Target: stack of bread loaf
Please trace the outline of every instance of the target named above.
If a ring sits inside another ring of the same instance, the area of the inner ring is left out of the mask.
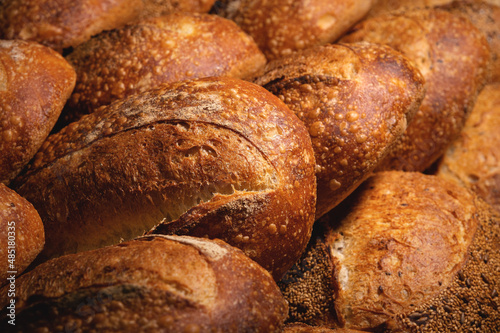
[[[0,302],[1,332],[499,332],[500,328],[500,141],[496,129],[500,124],[500,4],[494,1],[260,0],[187,1],[171,0],[3,0],[0,4]]]

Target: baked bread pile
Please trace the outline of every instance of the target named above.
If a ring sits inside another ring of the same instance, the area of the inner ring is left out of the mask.
[[[381,0],[232,0],[212,1],[144,0],[67,1],[4,0],[0,4],[0,225],[0,332],[500,332],[500,202],[499,79],[500,3],[484,0],[398,2]]]

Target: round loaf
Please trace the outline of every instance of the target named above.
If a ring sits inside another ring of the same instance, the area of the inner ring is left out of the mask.
[[[287,313],[287,304],[269,273],[247,257],[240,251],[222,242],[188,237],[154,235],[92,251],[61,257],[42,264],[16,280],[15,304],[16,308],[15,326],[9,325],[6,307],[10,301],[5,287],[0,298],[3,332],[67,331],[93,332],[280,332]]]
[[[318,193],[317,198],[316,219],[333,208],[355,189],[374,169],[392,148],[395,142],[405,131],[408,123],[418,109],[424,97],[424,79],[412,63],[398,52],[389,47],[366,43],[317,46],[271,62],[266,67],[263,75],[254,81],[278,96],[304,123],[309,131],[315,152],[317,184]]]
[[[60,51],[66,48],[77,46],[102,31],[116,28],[122,26],[137,16],[143,8],[142,0],[60,0],[56,1],[50,0],[3,0],[0,4],[0,39],[18,39],[35,41]]]
[[[487,204],[465,188],[434,176],[410,172],[390,171],[375,174],[325,219],[313,238],[305,255],[284,277],[282,289],[290,305],[292,321],[304,319],[313,324],[372,331],[403,332],[460,332],[464,331],[495,332],[500,328],[499,298],[500,276],[500,216]]]
[[[183,13],[169,15],[153,19],[101,34],[77,48],[66,58],[74,67],[78,76],[76,88],[64,112],[66,123],[76,120],[83,115],[94,111],[99,107],[132,94],[154,88],[159,84],[180,81],[188,79],[212,76],[227,76],[242,78],[252,75],[264,66],[266,61],[264,56],[252,39],[232,22],[216,15]]]
[[[17,190],[35,205],[46,227],[46,246],[41,255],[44,259],[118,243],[122,239],[129,240],[154,228],[156,232],[184,234],[222,239],[239,248],[278,278],[299,258],[308,241],[313,224],[316,193],[314,169],[314,155],[307,130],[297,117],[276,97],[259,86],[242,80],[225,77],[201,79],[165,85],[120,101],[87,116],[49,137],[26,173],[16,181]]]
[[[49,134],[57,120],[66,101],[69,97],[75,85],[75,72],[62,56],[51,49],[34,42],[0,40],[0,183],[8,184],[21,170],[35,154]]]
[[[498,134],[498,128],[500,128],[500,83],[487,85],[481,92],[470,117],[467,121],[463,130],[457,140],[451,144],[438,164],[436,174],[440,177],[456,182],[468,188],[476,193],[500,212],[500,138]]]
[[[142,0],[144,4],[144,7],[139,16],[138,20],[142,20],[147,19],[152,17],[156,17],[166,15],[176,12],[182,12],[205,13],[209,12],[216,0]]]
[[[227,8],[218,11],[224,13],[225,17],[232,19],[246,32],[251,35],[269,60],[273,60],[297,50],[308,48],[312,46],[326,44],[334,41],[365,15],[373,4],[375,0],[344,0],[340,1],[324,0],[247,0],[233,1],[226,1]]]
[[[19,275],[25,270],[41,251],[45,241],[43,224],[37,212],[30,203],[5,185],[0,183],[0,285],[8,283],[7,277]]]
[[[450,142],[458,136],[473,106],[478,93],[482,88],[487,77],[490,54],[488,44],[483,34],[467,20],[444,11],[430,9],[409,11],[404,13],[381,15],[364,21],[352,29],[341,41],[346,42],[365,41],[386,44],[398,50],[408,57],[422,73],[426,81],[426,95],[419,110],[413,119],[405,134],[400,139],[395,148],[381,163],[377,170],[391,170],[424,171],[442,154]]]

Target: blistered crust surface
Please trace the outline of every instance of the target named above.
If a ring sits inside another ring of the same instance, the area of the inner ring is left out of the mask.
[[[334,207],[356,188],[375,168],[389,152],[396,141],[403,133],[419,106],[424,96],[424,78],[409,60],[391,48],[367,43],[355,43],[320,46],[271,62],[266,66],[264,74],[254,81],[272,92],[287,104],[305,124],[309,131],[315,152],[318,193],[316,217],[320,217]]]
[[[471,111],[478,93],[486,82],[490,53],[488,44],[483,34],[472,25],[469,21],[446,12],[437,10],[415,10],[403,13],[383,15],[368,19],[355,26],[341,41],[346,42],[365,41],[386,44],[401,52],[413,62],[423,75],[426,81],[426,94],[420,108],[406,132],[399,141],[396,147],[380,165],[379,170],[393,170],[422,171],[429,167],[444,151],[447,145],[457,137]]]
[[[61,56],[51,49],[33,42],[17,41],[6,41],[0,41],[0,182],[8,184],[21,170],[35,154],[49,134],[59,115],[75,84],[75,71]]]

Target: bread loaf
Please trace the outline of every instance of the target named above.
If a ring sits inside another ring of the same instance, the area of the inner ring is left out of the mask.
[[[60,52],[67,48],[77,46],[102,31],[116,28],[122,26],[139,15],[143,7],[142,0],[60,0],[56,1],[50,0],[3,0],[0,4],[0,39],[20,39],[34,41],[55,49]]]
[[[49,137],[26,173],[15,181],[15,187],[37,208],[46,227],[46,246],[40,257],[44,259],[118,243],[122,239],[128,240],[154,229],[158,232],[184,234],[222,239],[239,248],[279,278],[298,258],[307,244],[313,224],[316,193],[314,169],[314,155],[306,128],[292,112],[276,97],[258,85],[228,77],[202,79],[171,84],[121,100],[87,116]]]
[[[457,182],[475,192],[500,212],[500,138],[497,131],[500,126],[500,83],[485,86],[478,98],[472,113],[458,139],[450,145],[443,157],[437,164],[437,176]]]
[[[220,241],[212,241],[190,237],[166,236],[155,235],[92,251],[61,257],[42,264],[17,280],[15,302],[16,307],[15,326],[9,325],[5,316],[9,300],[5,287],[0,298],[2,313],[2,332],[68,331],[95,332],[280,332],[286,316],[287,305],[271,276],[263,269],[238,250]]]
[[[345,0],[341,1],[321,0],[240,0],[234,1],[225,1],[227,7],[218,12],[233,20],[246,32],[251,35],[269,60],[273,60],[297,50],[308,48],[312,46],[326,44],[334,41],[365,15],[373,4],[375,0]]]
[[[21,170],[35,154],[49,134],[57,120],[66,101],[69,97],[74,87],[75,81],[75,72],[62,56],[49,48],[34,42],[0,40],[0,183],[8,184]]]
[[[42,250],[44,243],[44,230],[42,222],[38,214],[32,205],[27,201],[5,185],[0,183],[0,286],[12,281],[7,279],[22,273]]]
[[[283,278],[281,288],[290,304],[291,320],[306,321],[312,324],[372,331],[399,332],[495,332],[500,328],[499,299],[498,292],[500,285],[500,216],[487,204],[465,188],[437,177],[409,172],[392,171],[378,173],[370,178],[324,220],[303,257]]]
[[[191,14],[186,13],[168,15],[104,33],[77,48],[66,58],[76,69],[78,77],[76,88],[65,110],[66,123],[76,120],[83,115],[94,111],[99,107],[132,94],[153,88],[160,84],[195,78],[213,76],[227,76],[242,78],[252,75],[265,65],[266,60],[254,41],[232,22],[223,18],[212,15]]]
[[[254,81],[277,95],[304,123],[309,131],[315,152],[318,195],[317,199],[316,218],[320,217],[338,204],[364,180],[384,158],[397,140],[405,131],[408,123],[418,109],[424,97],[424,78],[409,60],[389,47],[366,43],[319,46],[304,50],[271,62],[266,66],[264,74]]]
[[[430,9],[409,11],[404,13],[382,15],[365,20],[355,27],[341,40],[345,42],[365,41],[386,44],[400,51],[413,61],[426,80],[426,95],[419,110],[405,133],[398,142],[396,147],[379,166],[377,170],[393,170],[424,171],[442,154],[450,142],[458,136],[473,106],[478,93],[482,88],[486,80],[490,54],[488,44],[483,34],[467,20],[444,11]]]

